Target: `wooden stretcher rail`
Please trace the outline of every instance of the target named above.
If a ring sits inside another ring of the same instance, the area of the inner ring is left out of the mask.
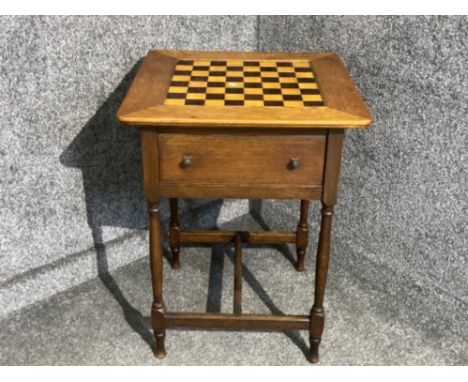
[[[210,313],[189,313],[167,312],[165,316],[165,322],[167,327],[181,327],[239,329],[274,330],[284,331],[285,330],[309,330],[310,317],[305,315],[267,315],[245,314],[238,315],[234,314]]]
[[[234,267],[234,289],[233,314],[242,314],[242,256],[241,239],[239,231],[235,236],[235,244]]]
[[[296,232],[287,232],[267,231],[263,232],[257,231],[240,231],[241,241],[244,243],[257,244],[273,244],[296,243]],[[236,231],[217,231],[195,230],[189,230],[185,231],[180,231],[180,241],[183,243],[191,242],[192,243],[224,243],[233,242],[235,239]]]

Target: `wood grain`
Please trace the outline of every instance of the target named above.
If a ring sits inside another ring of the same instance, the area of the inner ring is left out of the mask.
[[[148,52],[117,114],[119,121],[126,124],[138,126],[141,130],[144,194],[149,206],[149,226],[150,258],[153,294],[151,321],[156,341],[154,354],[161,358],[165,356],[165,327],[188,327],[238,329],[309,330],[310,347],[309,362],[319,362],[319,347],[324,326],[325,314],[323,305],[329,261],[333,208],[337,200],[341,159],[345,129],[366,127],[372,122],[367,108],[340,58],[335,53],[310,53],[198,52],[162,50]],[[314,72],[326,106],[305,108],[269,107],[207,107],[163,105],[175,64],[179,59],[308,60]],[[241,314],[242,271],[241,243],[260,244],[288,243],[297,245],[297,270],[304,270],[304,257],[308,242],[308,211],[309,199],[322,201],[322,214],[316,263],[314,302],[309,316],[299,315],[265,315]],[[171,249],[174,269],[179,266],[179,251],[182,243],[224,243],[235,242],[234,314],[196,313],[167,313],[163,298],[163,259],[159,202],[161,197],[169,197],[171,216],[169,231],[169,245]],[[177,198],[198,198],[301,199],[300,219],[296,232],[269,232],[182,230],[177,213]]]
[[[233,314],[211,313],[190,313],[166,312],[166,327],[187,327],[210,328],[237,329],[275,330],[307,330],[309,323],[309,317],[304,315],[263,315],[245,314],[239,315]]]
[[[166,356],[165,343],[165,305],[163,299],[163,271],[161,230],[160,223],[159,202],[154,203],[148,203],[149,215],[149,228],[150,250],[150,255],[151,275],[153,294],[153,300],[151,312],[151,322],[156,342],[155,351],[156,358],[163,358]]]
[[[321,185],[322,181],[325,144],[325,136],[269,136],[215,135],[160,134],[159,139],[160,165],[160,179],[162,183],[221,184],[231,185],[244,184],[253,186],[262,184],[277,185],[291,185],[312,186]],[[190,156],[193,160],[190,168],[184,168],[180,165],[184,156]],[[299,167],[295,169],[290,169],[290,160],[298,157],[300,161]]]
[[[297,227],[296,236],[296,250],[297,260],[295,266],[297,271],[301,272],[305,270],[304,263],[305,253],[307,248],[308,242],[308,220],[309,200],[300,200],[300,219]]]
[[[142,161],[143,172],[144,194],[147,201],[151,203],[155,202],[159,202],[159,166],[158,143],[158,135],[156,131],[142,129],[141,134],[141,139]]]
[[[330,256],[331,227],[334,210],[334,206],[337,200],[340,169],[344,134],[344,130],[330,130],[327,137],[324,185],[322,197],[322,202],[321,221],[319,239],[317,249],[315,277],[314,302],[310,314],[310,323],[309,332],[310,350],[308,358],[311,363],[315,363],[319,362],[319,347],[324,327],[325,317],[325,312],[323,304]]]
[[[161,183],[159,189],[161,196],[170,197],[191,198],[195,199],[200,198],[219,199],[217,198],[230,199],[237,199],[241,198],[248,199],[300,199],[319,200],[322,194],[322,186],[298,186],[276,185],[257,185],[254,187],[250,184],[210,184],[176,183]]]
[[[242,270],[242,259],[241,234],[238,232],[236,232],[235,237],[235,242],[234,265],[234,288],[233,309],[233,313],[237,315],[242,314],[242,277],[243,279]]]
[[[178,269],[181,267],[179,253],[180,255],[180,224],[178,214],[178,198],[169,198],[170,210],[170,220],[168,234],[171,253],[171,265],[173,269]]]
[[[211,230],[210,231],[204,230],[185,230],[180,232],[180,241],[183,243],[226,243],[234,241],[236,235],[236,231],[231,231],[221,230],[217,231]],[[265,231],[241,231],[240,234],[242,242],[252,244],[271,244],[294,243],[296,242],[296,234],[293,232]]]
[[[359,93],[339,57],[333,53],[263,53],[241,52],[202,52],[180,51],[150,51],[144,60],[122,104],[117,113],[117,117],[121,123],[142,126],[176,126],[190,128],[202,126],[207,127],[237,127],[254,126],[258,127],[335,128],[366,128],[371,122],[371,117]],[[164,105],[165,97],[176,61],[180,59],[244,59],[305,60],[309,61],[316,75],[326,106],[310,108],[264,107],[206,107]]]

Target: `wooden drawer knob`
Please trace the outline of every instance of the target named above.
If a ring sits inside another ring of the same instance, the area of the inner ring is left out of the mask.
[[[291,158],[288,164],[288,168],[291,170],[297,169],[299,167],[300,163],[300,158],[298,157],[295,157]]]
[[[190,155],[184,155],[182,161],[180,163],[180,167],[183,169],[190,168],[192,165],[192,156]]]

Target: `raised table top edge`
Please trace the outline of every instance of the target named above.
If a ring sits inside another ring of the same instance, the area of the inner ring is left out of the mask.
[[[361,96],[339,56],[335,53],[298,52],[294,53],[270,52],[266,53],[248,52],[212,52],[153,50],[148,53],[137,73],[117,113],[117,118],[121,123],[134,126],[199,127],[225,127],[234,128],[239,127],[330,128],[364,128],[369,126],[372,121],[370,114]],[[199,58],[280,59],[308,59],[315,73],[326,103],[325,107],[319,107],[312,110],[263,107],[252,107],[248,108],[234,107],[165,106],[163,103],[170,78],[171,69],[180,57],[188,57]]]

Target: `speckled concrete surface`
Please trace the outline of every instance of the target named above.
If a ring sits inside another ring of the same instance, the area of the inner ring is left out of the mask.
[[[308,346],[308,332],[294,332],[282,333],[251,331],[189,330],[168,330],[166,342],[168,354],[163,361],[156,360],[151,353],[154,344],[148,318],[151,296],[148,260],[143,259],[121,268],[112,274],[89,282],[12,314],[0,323],[0,365],[268,365],[310,365],[305,358]],[[401,319],[395,315],[393,302],[385,293],[351,275],[342,262],[347,253],[334,251],[335,259],[331,268],[326,298],[327,318],[321,349],[321,365],[468,365],[468,343],[456,337],[443,336],[415,329],[412,322]],[[260,246],[243,248],[244,272],[243,308],[246,313],[288,313],[307,314],[312,303],[314,254],[310,248],[306,258],[306,272],[297,274],[290,261],[292,247],[276,248]],[[172,271],[165,259],[165,302],[169,310],[219,311],[230,312],[232,308],[233,268],[232,247],[216,245],[213,250],[208,247],[184,247],[181,253],[182,267],[179,271]],[[230,228],[242,227],[259,228],[256,222],[246,216],[229,223]]]
[[[468,17],[323,17],[260,17],[260,50],[291,50],[336,51],[341,55],[369,106],[374,118],[373,126],[368,131],[349,131],[346,138],[340,193],[334,230],[335,243],[341,252],[346,253],[347,266],[354,276],[366,280],[400,301],[404,313],[442,333],[451,333],[468,338],[468,126],[466,118],[468,99],[468,73],[464,69],[468,64]],[[286,205],[281,210],[295,213],[294,209]]]
[[[197,49],[254,49],[256,45],[256,17],[57,17],[0,17],[0,174],[0,316],[96,276],[96,258],[93,249],[102,242],[110,243],[107,266],[114,268],[146,255],[140,239],[146,234],[146,212],[141,187],[140,152],[137,131],[116,124],[115,112],[135,72],[137,62],[148,50],[160,48]]]

